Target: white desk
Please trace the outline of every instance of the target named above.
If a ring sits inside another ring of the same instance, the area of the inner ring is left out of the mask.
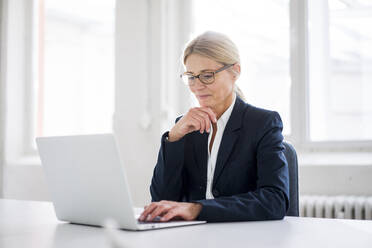
[[[306,218],[287,217],[281,221],[225,223],[208,224],[138,232],[118,230],[118,237],[127,248],[136,247],[148,247],[158,248],[173,247],[202,248],[228,247],[252,247],[257,248],[262,247],[289,248],[293,247],[297,248],[340,247],[372,247],[372,221],[364,221]],[[57,221],[52,204],[47,202],[39,202],[8,200],[0,199],[0,248],[24,247],[31,248],[56,247],[60,248],[73,247],[85,248],[110,247],[104,228],[70,224]]]

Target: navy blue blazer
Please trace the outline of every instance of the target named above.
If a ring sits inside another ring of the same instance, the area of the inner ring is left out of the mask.
[[[161,139],[161,145],[150,188],[152,201],[168,200],[177,201],[197,202],[203,205],[197,220],[205,220],[209,222],[228,221],[269,220],[280,219],[284,217],[289,206],[289,179],[287,162],[283,152],[282,122],[279,113],[258,108],[244,102],[237,95],[235,104],[224,131],[217,157],[212,187],[212,193],[215,199],[206,199],[208,144],[208,133],[193,132],[186,135],[178,141],[170,142],[166,140],[168,132],[164,133]]]

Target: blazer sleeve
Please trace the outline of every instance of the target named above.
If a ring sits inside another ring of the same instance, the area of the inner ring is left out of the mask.
[[[283,139],[282,132],[283,125],[279,114],[275,112],[269,112],[269,118],[266,118],[263,131],[259,132],[258,137],[256,137],[257,147],[256,157],[257,161],[257,189],[253,191],[240,194],[212,199],[194,201],[202,204],[202,209],[198,217],[199,220],[205,220],[209,222],[226,221],[270,220],[283,219],[289,206],[289,179],[287,162],[283,152],[284,148],[282,143]]]
[[[161,140],[161,144],[156,165],[154,169],[153,175],[150,187],[150,191],[153,203],[155,201],[165,200],[180,201],[182,196],[183,179],[184,157],[185,136],[179,140],[174,142],[169,142],[167,139],[169,131],[167,131],[162,135]],[[178,117],[175,122],[176,122],[182,117]]]

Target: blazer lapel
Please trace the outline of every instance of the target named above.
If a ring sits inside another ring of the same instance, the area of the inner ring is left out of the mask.
[[[219,149],[218,153],[213,180],[213,189],[215,186],[217,181],[223,170],[227,164],[228,159],[234,148],[239,136],[239,129],[241,128],[244,111],[244,107],[245,103],[237,96],[235,104],[230,117],[224,131]]]
[[[204,132],[206,133],[201,134],[197,132],[193,135],[195,136],[194,149],[194,154],[196,154],[197,165],[200,172],[201,183],[202,182],[206,184],[207,174],[208,152],[208,133]]]

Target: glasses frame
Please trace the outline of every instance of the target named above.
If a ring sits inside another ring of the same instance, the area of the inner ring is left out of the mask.
[[[187,85],[191,86],[195,84],[195,80],[191,83],[187,82],[184,82],[183,77],[183,76],[187,75],[191,75],[196,79],[197,78],[198,78],[200,82],[206,85],[208,85],[214,83],[215,79],[215,74],[217,74],[217,73],[225,70],[235,65],[235,63],[233,64],[228,64],[215,71],[204,71],[197,75],[193,75],[194,74],[185,72],[180,75],[181,80]],[[213,81],[211,82],[207,82],[203,81],[200,77],[200,76],[205,73],[212,73],[213,77]]]

